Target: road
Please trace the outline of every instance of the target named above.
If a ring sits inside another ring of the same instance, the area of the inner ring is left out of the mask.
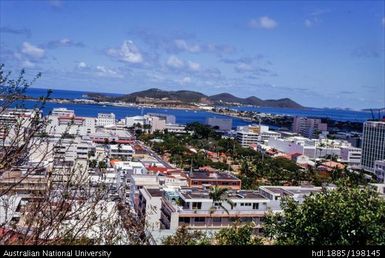
[[[164,161],[158,154],[149,147],[144,144],[144,143],[138,140],[135,140],[136,144],[140,145],[148,154],[156,159],[160,163],[165,167],[169,169],[172,169],[176,167],[171,166],[168,162]]]

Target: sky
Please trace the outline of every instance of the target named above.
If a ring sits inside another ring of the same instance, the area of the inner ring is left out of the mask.
[[[228,1],[121,1],[1,0],[0,5],[0,62],[5,64],[5,69],[16,73],[24,67],[29,77],[41,71],[42,76],[33,87],[100,92],[127,93],[153,88],[168,90],[194,90],[210,95],[227,92],[239,97],[255,96],[264,99],[290,98],[304,106],[359,109],[385,107],[384,57],[385,51],[384,38],[385,28],[384,1]]]

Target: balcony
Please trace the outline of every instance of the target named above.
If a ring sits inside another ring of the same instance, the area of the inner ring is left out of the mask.
[[[267,211],[253,210],[242,211],[238,210],[228,210],[228,214],[225,210],[221,209],[213,210],[215,211],[209,210],[202,210],[196,209],[194,210],[190,209],[188,210],[177,207],[180,208],[176,211],[180,214],[181,217],[189,217],[187,216],[195,217],[199,216],[218,217],[263,217]]]

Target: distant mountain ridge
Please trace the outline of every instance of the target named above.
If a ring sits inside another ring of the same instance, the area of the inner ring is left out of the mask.
[[[139,98],[167,99],[175,101],[179,101],[183,103],[201,103],[217,105],[235,105],[239,104],[244,105],[249,105],[267,107],[301,108],[303,108],[303,106],[288,98],[278,99],[274,100],[274,99],[263,100],[257,97],[253,96],[248,97],[244,98],[237,97],[229,93],[222,93],[210,96],[204,94],[199,92],[186,90],[172,91],[168,91],[155,88],[152,88],[147,90],[136,92],[117,97],[111,97],[103,96],[103,94],[90,94],[88,95],[91,99],[100,100],[120,101],[134,103]]]

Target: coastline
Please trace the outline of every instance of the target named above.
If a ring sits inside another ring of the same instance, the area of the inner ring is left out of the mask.
[[[333,124],[344,123],[357,123],[362,124],[364,120],[360,121],[353,119],[346,118],[342,119],[336,119],[326,114],[322,116],[314,116],[307,114],[301,114],[299,110],[297,115],[297,109],[281,108],[286,111],[288,110],[292,110],[292,114],[269,112],[265,112],[258,110],[238,110],[235,108],[223,106],[210,106],[195,104],[181,106],[181,105],[176,106],[168,105],[147,104],[143,104],[120,102],[113,102],[103,101],[103,102],[81,98],[74,99],[66,98],[50,98],[45,100],[48,103],[82,105],[95,105],[107,107],[108,106],[118,108],[155,109],[172,110],[183,110],[191,112],[205,112],[217,115],[241,120],[248,123],[259,123],[259,118],[263,124],[280,127],[287,127],[287,120],[291,120],[293,117],[298,116],[315,117],[329,121]],[[36,102],[41,101],[41,98],[27,96],[23,96],[19,101],[27,101]],[[258,107],[262,109],[273,109],[275,108],[262,107]],[[281,123],[283,120],[284,124]]]

